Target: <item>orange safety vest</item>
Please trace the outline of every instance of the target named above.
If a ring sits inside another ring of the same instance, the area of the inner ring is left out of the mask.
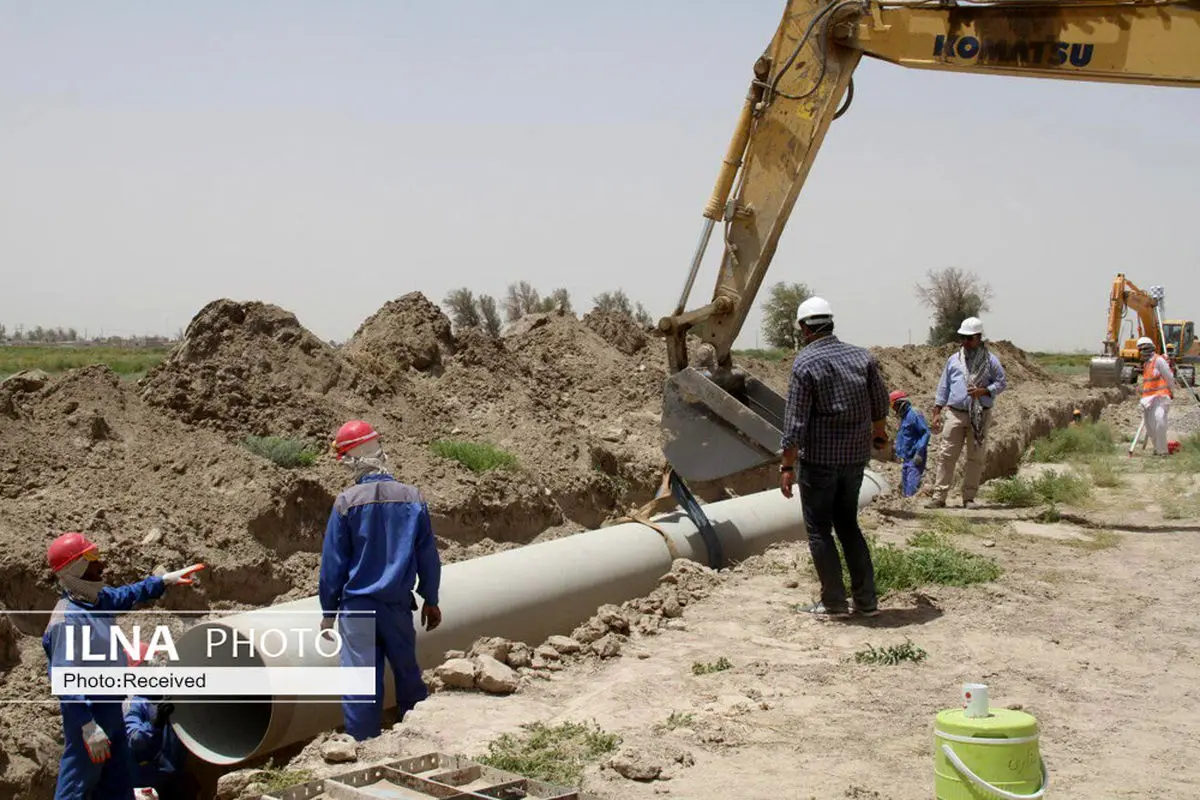
[[[1142,389],[1141,393],[1143,398],[1159,396],[1169,396],[1170,392],[1167,381],[1158,374],[1157,365],[1160,357],[1156,355],[1149,360],[1143,367],[1142,380]]]

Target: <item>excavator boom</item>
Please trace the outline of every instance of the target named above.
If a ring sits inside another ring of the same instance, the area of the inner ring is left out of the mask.
[[[908,67],[949,71],[1168,86],[1200,87],[1200,6],[1192,2],[1003,2],[958,4],[948,0],[920,3],[881,3],[868,0],[789,0],[774,36],[753,67],[752,80],[712,194],[704,210],[704,225],[675,313],[659,320],[659,332],[667,339],[669,374],[664,390],[664,454],[674,470],[686,480],[714,480],[778,459],[785,403],[779,394],[732,364],[731,349],[754,303],[792,210],[831,123],[843,113],[853,96],[852,76],[863,55]],[[688,311],[687,305],[702,259],[715,232],[723,249],[714,293],[708,303]],[[689,353],[689,337],[699,341],[695,353]]]

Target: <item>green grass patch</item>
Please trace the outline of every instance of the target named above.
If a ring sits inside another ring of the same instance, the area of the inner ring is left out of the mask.
[[[927,652],[907,639],[903,644],[877,648],[868,643],[866,648],[855,652],[855,661],[861,664],[884,665],[897,665],[903,662],[919,663],[927,658]]]
[[[1194,474],[1200,471],[1200,432],[1192,434],[1185,438],[1180,440],[1180,450],[1174,454],[1164,458],[1155,457],[1148,455],[1140,460],[1145,470],[1152,471],[1159,471]],[[1152,453],[1152,445],[1148,445],[1144,453]]]
[[[274,794],[303,783],[314,780],[315,775],[309,770],[292,770],[275,766],[273,761],[269,761],[254,782],[264,784],[264,792],[268,794]]]
[[[989,523],[980,523],[965,516],[934,512],[921,515],[921,519],[925,526],[924,531],[937,536],[948,538],[968,536],[976,537],[984,535],[989,536],[996,534],[1000,526]]]
[[[540,721],[522,726],[522,734],[505,734],[490,742],[487,754],[474,759],[482,764],[521,775],[528,778],[563,785],[578,787],[581,783],[583,771],[587,764],[615,751],[622,741],[618,735],[605,732],[594,723],[565,722],[551,727]]]
[[[789,360],[795,357],[796,351],[785,348],[751,348],[753,349],[737,350],[732,352],[733,356],[739,358],[751,358],[766,361],[784,361]]]
[[[672,711],[662,726],[668,730],[674,730],[683,727],[688,727],[694,723],[694,715],[691,713]]]
[[[988,488],[989,498],[1000,505],[1016,508],[1027,508],[1045,504],[1055,505],[1077,503],[1089,497],[1091,493],[1091,486],[1087,480],[1073,473],[1048,470],[1031,479],[1019,476],[995,481]]]
[[[1044,368],[1079,368],[1086,371],[1089,367],[1093,355],[1088,353],[1059,353],[1035,352],[1029,354],[1035,362]]]
[[[1003,506],[1015,508],[1024,508],[1037,506],[1041,503],[1041,499],[1028,480],[1018,476],[996,480],[987,487],[987,492],[991,500]]]
[[[305,441],[274,436],[263,437],[249,436],[244,441],[244,446],[253,453],[267,459],[284,468],[307,467],[315,464],[321,451]]]
[[[1088,465],[1091,480],[1094,485],[1101,488],[1117,488],[1124,484],[1124,477],[1111,459],[1095,460]]]
[[[1062,503],[1066,504],[1077,503],[1089,497],[1091,493],[1091,486],[1085,478],[1069,472],[1061,472],[1050,470],[1040,474],[1031,481],[1032,489],[1048,503],[1055,504]]]
[[[1053,430],[1049,435],[1033,442],[1029,451],[1030,461],[1045,463],[1055,463],[1082,456],[1092,456],[1100,454],[1112,454],[1114,446],[1114,439],[1111,427],[1106,423],[1097,423],[1086,422],[1079,424]]]
[[[724,671],[732,668],[732,664],[726,657],[721,656],[714,662],[705,663],[703,662],[694,662],[691,668],[693,675],[704,675]]]
[[[905,548],[888,543],[878,544],[872,539],[868,540],[874,566],[877,593],[882,597],[890,593],[931,585],[952,586],[959,587],[996,580],[1001,574],[1001,568],[993,559],[971,553],[953,546],[947,541],[945,536],[931,531],[922,531],[910,537]],[[843,562],[844,579],[849,586],[849,575]]]
[[[1033,521],[1043,524],[1052,524],[1061,521],[1061,513],[1055,504],[1050,504],[1035,517]]]
[[[119,375],[131,377],[143,374],[163,360],[169,352],[170,348],[126,348],[90,346],[64,347],[38,346],[0,346],[0,377],[31,369],[38,369],[54,374],[77,368],[100,364],[106,365]]]
[[[431,443],[430,447],[433,453],[441,457],[459,462],[473,472],[481,473],[496,469],[514,469],[517,464],[516,456],[490,444],[477,442],[441,439]]]

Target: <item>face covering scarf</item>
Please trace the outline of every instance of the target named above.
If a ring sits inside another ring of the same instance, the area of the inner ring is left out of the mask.
[[[964,348],[960,349],[960,357],[968,376],[968,387],[985,387],[989,385],[991,376],[990,354],[985,345],[981,342],[977,347],[969,351]],[[971,425],[976,444],[982,444],[984,437],[984,417],[985,409],[979,398],[969,398],[968,406]]]
[[[87,560],[81,558],[72,563],[62,570],[57,576],[59,581],[70,597],[75,600],[81,600],[90,604],[96,603],[100,590],[105,586],[104,581],[89,581],[82,578],[88,564]]]

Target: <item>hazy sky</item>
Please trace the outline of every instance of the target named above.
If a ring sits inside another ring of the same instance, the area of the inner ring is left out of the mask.
[[[284,306],[321,337],[342,340],[386,300],[416,289],[438,302],[460,285],[500,296],[509,282],[525,278],[545,292],[564,285],[585,311],[596,292],[622,287],[657,317],[669,311],[681,287],[706,201],[747,86],[751,66],[778,25],[783,0],[734,3],[712,0],[297,2],[0,2],[0,321],[127,334],[174,333],[212,298],[258,299]],[[955,265],[980,273],[995,289],[985,332],[1032,349],[1099,348],[1112,274],[1166,287],[1168,315],[1200,315],[1196,245],[1200,162],[1192,150],[1200,119],[1200,91],[934,73],[864,61],[852,110],[833,125],[766,279],[806,282],[832,302],[843,338],[868,345],[922,340],[929,320],[911,290],[927,269]],[[701,305],[711,294],[717,249],[713,247],[690,305]],[[755,346],[757,311],[738,344]]]

